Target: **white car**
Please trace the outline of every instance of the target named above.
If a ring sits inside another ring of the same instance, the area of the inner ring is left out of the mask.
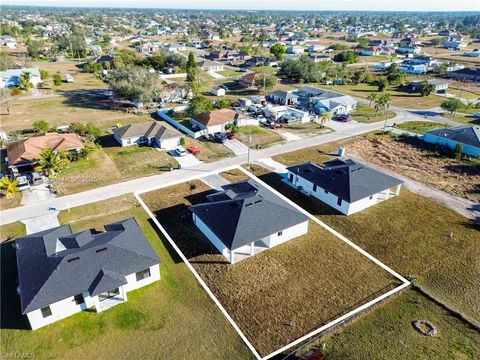
[[[177,156],[181,156],[182,157],[187,155],[188,153],[184,147],[182,146],[177,146],[174,151]]]
[[[473,115],[474,118],[480,118],[480,112],[475,112]]]

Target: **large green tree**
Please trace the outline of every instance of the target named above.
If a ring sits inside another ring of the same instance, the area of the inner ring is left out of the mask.
[[[286,50],[284,45],[280,43],[275,43],[277,44],[272,45],[270,49],[270,53],[278,60],[280,60],[285,56]]]
[[[120,99],[143,103],[148,103],[157,101],[162,87],[158,74],[149,72],[145,69],[141,67],[130,65],[123,69],[119,69],[112,72],[112,79],[110,86],[117,98]]]

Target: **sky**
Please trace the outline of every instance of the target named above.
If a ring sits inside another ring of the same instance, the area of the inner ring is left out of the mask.
[[[54,6],[107,7],[165,8],[200,9],[255,9],[266,10],[270,9],[279,10],[369,10],[392,11],[480,11],[480,0],[303,0],[299,1],[285,0],[191,0],[177,0],[173,1],[157,0],[3,0],[2,5],[31,5]]]

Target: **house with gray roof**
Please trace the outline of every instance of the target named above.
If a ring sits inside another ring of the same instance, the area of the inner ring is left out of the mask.
[[[313,112],[319,114],[327,112],[333,115],[348,114],[357,108],[357,102],[353,97],[346,95],[309,86],[303,86],[298,92],[300,98],[308,101]]]
[[[58,321],[81,311],[93,308],[99,312],[127,301],[127,293],[138,288],[148,285],[160,279],[159,258],[133,217],[103,226],[106,230],[98,233],[88,229],[74,234],[69,225],[64,225],[16,239],[16,251],[18,274],[18,288],[22,314],[26,315],[33,330]]]
[[[308,217],[291,205],[254,180],[250,179],[222,186],[222,191],[206,196],[207,202],[195,205],[190,207],[195,225],[210,241],[215,248],[227,258],[230,263],[234,263],[251,256],[261,251],[268,249],[305,234],[308,232]]]
[[[458,144],[462,145],[462,152],[467,155],[476,157],[480,157],[480,126],[463,126],[456,126],[458,127],[436,129],[429,131],[422,137],[425,142],[447,147],[454,150],[457,145]]]
[[[113,129],[113,135],[116,141],[122,146],[129,146],[134,144],[155,146],[167,150],[172,150],[180,144],[181,133],[166,123],[157,121],[148,121],[150,122],[136,123]]]
[[[341,158],[325,162],[321,165],[310,162],[288,167],[287,183],[309,196],[313,196],[338,211],[346,215],[350,215],[374,205],[381,201],[386,200],[394,196],[399,195],[402,181],[398,179],[353,160]]]

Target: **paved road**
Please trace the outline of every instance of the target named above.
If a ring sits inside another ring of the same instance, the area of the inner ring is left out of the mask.
[[[247,162],[247,154],[242,154],[237,156],[220,160],[213,163],[208,163],[187,167],[182,167],[182,169],[142,178],[135,179],[98,188],[70,195],[58,197],[44,201],[40,201],[34,204],[4,210],[0,212],[0,223],[4,224],[48,214],[52,211],[48,208],[54,208],[58,210],[63,210],[99,201],[106,200],[118,196],[131,193],[138,190],[154,187],[177,180],[189,178],[201,172],[208,172],[218,170],[227,167],[239,165]],[[258,159],[271,157],[281,153],[285,153],[329,142],[343,139],[381,128],[383,125],[379,123],[368,124],[358,123],[340,131],[316,136],[310,138],[302,139],[270,147],[266,149],[251,151],[251,161],[254,162]]]

